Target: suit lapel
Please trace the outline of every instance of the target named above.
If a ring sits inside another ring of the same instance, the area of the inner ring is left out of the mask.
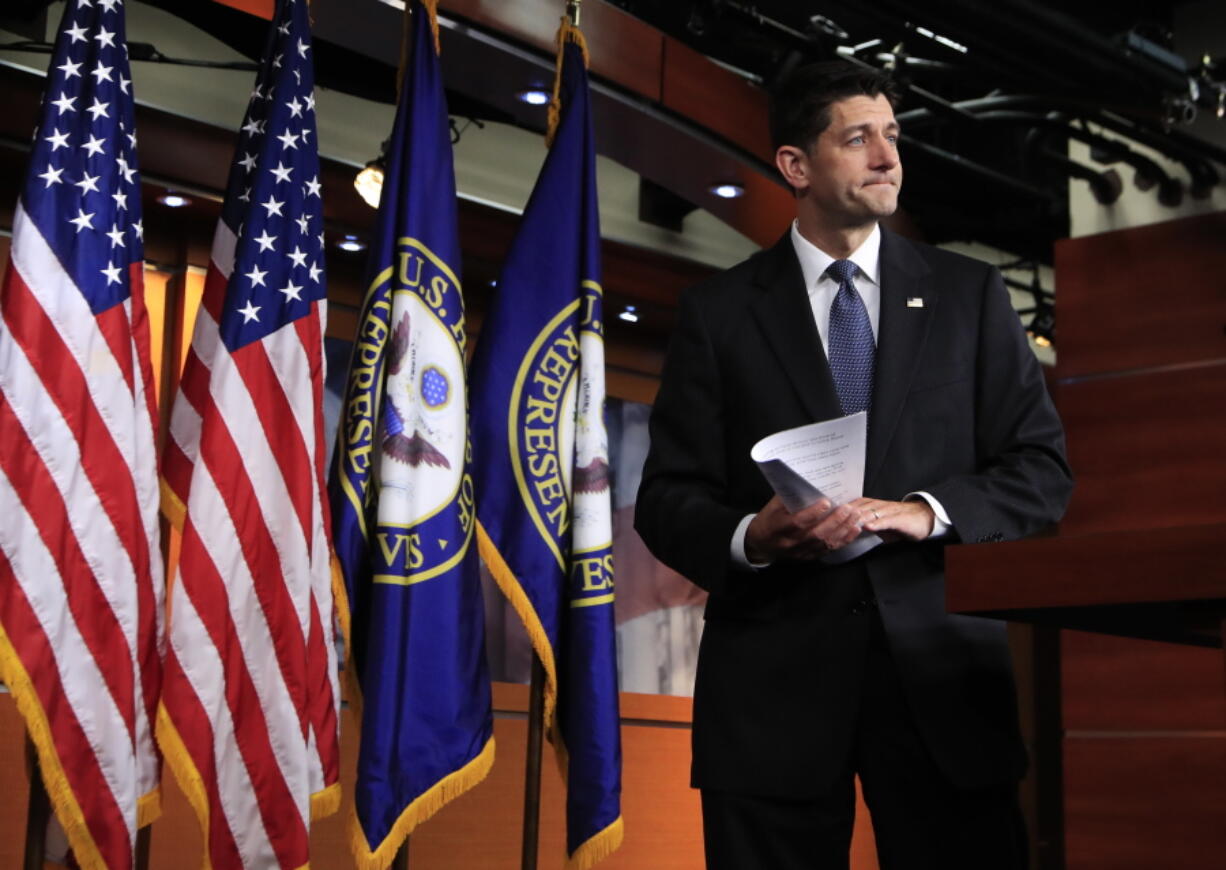
[[[839,405],[828,363],[821,345],[801,270],[788,232],[772,249],[763,253],[754,280],[760,291],[753,305],[753,310],[771,348],[780,360],[808,415],[816,422],[839,415]]]
[[[928,336],[934,310],[938,302],[936,289],[932,284],[927,264],[907,241],[883,228],[880,254],[881,270],[881,301],[873,398],[868,435],[864,490],[869,490],[879,472]]]

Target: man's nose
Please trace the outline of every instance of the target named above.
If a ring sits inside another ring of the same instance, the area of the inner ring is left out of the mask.
[[[895,143],[883,135],[874,135],[870,142],[870,164],[872,168],[883,170],[892,169],[900,163]]]

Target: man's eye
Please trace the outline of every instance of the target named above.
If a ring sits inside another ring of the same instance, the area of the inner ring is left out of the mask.
[[[860,136],[856,136],[849,141],[849,144],[856,145],[864,143],[864,137]]]

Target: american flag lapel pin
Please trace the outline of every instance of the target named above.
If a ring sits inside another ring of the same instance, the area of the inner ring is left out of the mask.
[[[924,308],[924,301],[922,297],[908,297],[906,300],[906,306],[909,308]]]

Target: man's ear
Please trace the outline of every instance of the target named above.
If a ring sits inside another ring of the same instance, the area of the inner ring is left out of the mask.
[[[789,145],[779,146],[775,156],[776,165],[787,184],[798,194],[804,191],[809,185],[809,163],[807,154],[799,147]]]

